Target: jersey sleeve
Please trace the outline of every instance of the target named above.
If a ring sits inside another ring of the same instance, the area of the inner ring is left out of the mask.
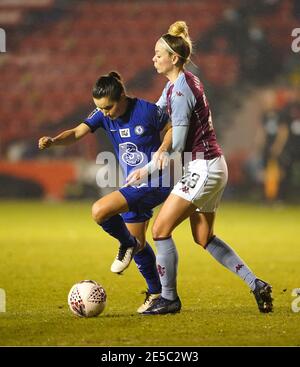
[[[185,84],[182,84],[177,87],[173,89],[171,100],[171,116],[172,126],[185,126],[189,125],[190,121],[191,115],[196,104],[197,100],[189,86]]]
[[[161,107],[157,106],[155,106],[155,109],[154,114],[152,120],[152,126],[154,126],[155,130],[157,130],[161,131],[170,120],[169,116]]]
[[[166,112],[167,110],[167,92],[169,83],[167,83],[167,84],[163,91],[161,96],[157,102],[156,101],[156,105],[160,107],[162,110]]]
[[[186,141],[189,129],[189,126],[185,125],[180,125],[182,126],[175,126],[172,131],[172,150],[175,152],[183,152],[186,144]]]
[[[103,115],[101,111],[97,108],[96,109],[92,111],[89,115],[83,122],[89,126],[91,130],[91,132],[95,132],[97,129],[102,127],[103,129]]]

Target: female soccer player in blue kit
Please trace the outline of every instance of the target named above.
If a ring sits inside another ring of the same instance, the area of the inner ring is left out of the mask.
[[[93,89],[93,100],[97,107],[88,117],[85,121],[74,128],[63,132],[54,138],[48,137],[39,138],[39,148],[44,149],[54,145],[64,145],[75,142],[89,133],[101,128],[106,131],[112,143],[125,178],[133,169],[144,166],[145,162],[151,161],[151,153],[169,149],[171,142],[171,130],[165,134],[164,142],[161,144],[160,133],[164,128],[166,132],[170,127],[168,115],[159,106],[137,98],[130,98],[126,95],[124,86],[119,75],[115,72],[110,72],[107,76],[100,76]],[[135,186],[126,186],[103,197],[94,203],[92,210],[93,219],[109,234],[120,241],[120,245],[118,254],[111,267],[111,272],[120,273],[127,268],[133,257],[140,271],[147,283],[148,288],[144,303],[137,311],[143,313],[161,293],[161,286],[156,267],[155,255],[151,247],[146,241],[146,231],[151,217],[153,208],[165,201],[170,192],[170,187],[162,187],[161,183],[162,179],[161,174],[156,180]]]
[[[212,123],[211,112],[203,89],[203,85],[197,77],[184,69],[184,65],[189,61],[192,50],[192,46],[186,23],[180,20],[171,25],[168,33],[163,35],[157,42],[155,47],[154,66],[159,74],[163,74],[169,80],[157,104],[170,115],[172,126],[172,150],[180,153],[191,152],[192,158],[185,167],[184,175],[174,188],[168,197],[155,220],[152,230],[153,237],[157,250],[157,264],[162,286],[162,293],[143,314],[162,314],[179,312],[181,308],[181,302],[177,293],[176,283],[178,256],[172,236],[173,231],[184,219],[189,218],[192,232],[195,241],[208,251],[217,261],[236,274],[248,284],[255,297],[259,310],[264,313],[271,312],[273,308],[271,294],[271,285],[257,278],[242,259],[237,255],[231,247],[215,235],[213,228],[217,208],[227,181],[227,166],[221,149],[217,142],[215,133]],[[139,170],[130,174],[127,180],[128,184],[134,183],[136,178],[142,177],[143,173]]]

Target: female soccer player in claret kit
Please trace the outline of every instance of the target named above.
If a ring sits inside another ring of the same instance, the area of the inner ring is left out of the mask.
[[[144,166],[145,162],[151,162],[152,153],[167,150],[171,144],[171,133],[169,117],[159,106],[137,98],[131,98],[126,95],[125,88],[119,74],[111,71],[108,75],[102,76],[98,79],[93,89],[93,99],[97,107],[84,121],[74,128],[63,132],[53,138],[45,136],[39,139],[39,148],[44,149],[56,145],[66,145],[77,141],[89,133],[101,128],[105,130],[111,140],[125,178],[134,168]],[[162,173],[156,179],[136,186],[125,186],[103,197],[94,203],[92,210],[93,219],[109,234],[120,241],[119,253],[111,266],[111,272],[119,274],[128,267],[133,257],[148,286],[145,301],[137,311],[141,313],[148,309],[154,300],[160,296],[161,286],[156,266],[156,257],[151,247],[146,241],[146,231],[151,217],[153,208],[165,201],[171,190],[170,186],[162,188]],[[164,140],[161,144],[161,131],[165,132]],[[163,161],[159,165],[163,168]]]
[[[180,312],[181,304],[177,291],[177,273],[178,255],[172,236],[173,230],[188,217],[195,242],[200,245],[220,263],[244,280],[254,294],[259,310],[265,314],[273,310],[271,293],[272,289],[270,285],[264,281],[257,278],[247,265],[234,251],[229,245],[215,235],[213,227],[217,208],[227,182],[227,165],[221,149],[218,144],[212,122],[211,112],[201,83],[197,76],[185,70],[184,66],[190,59],[192,51],[192,43],[188,33],[188,27],[184,21],[178,21],[171,25],[168,32],[157,41],[153,58],[154,66],[158,73],[166,76],[169,81],[156,105],[168,112],[172,123],[172,150],[182,153],[190,151],[192,158],[186,165],[183,177],[174,187],[155,220],[152,230],[152,234],[157,250],[157,264],[162,286],[162,295],[154,301],[153,305],[142,313],[147,314],[162,314]],[[129,184],[133,183],[136,177],[142,177],[142,173],[136,172],[129,175],[127,180]]]

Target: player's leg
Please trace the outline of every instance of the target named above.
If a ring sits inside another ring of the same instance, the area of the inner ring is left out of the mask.
[[[254,290],[256,277],[241,258],[240,258],[230,246],[213,234],[213,225],[215,217],[215,213],[213,212],[204,213],[196,211],[190,216],[190,222],[193,236],[196,243],[200,245],[220,263],[244,280],[252,290]]]
[[[151,246],[146,240],[146,232],[149,224],[149,220],[139,223],[126,223],[127,227],[132,235],[137,238],[141,245],[142,249],[137,252],[133,258],[140,272],[144,278],[147,284],[146,296],[143,304],[138,308],[137,312],[141,313],[145,311],[152,305],[153,301],[159,297],[161,292],[161,285],[158,273],[156,266],[156,257],[154,252]]]
[[[176,284],[178,257],[175,245],[171,236],[173,229],[194,212],[197,208],[193,203],[194,198],[198,196],[198,194],[202,195],[203,189],[208,181],[208,165],[206,161],[202,160],[196,160],[190,162],[188,166],[185,170],[185,174],[180,181],[176,184],[167,200],[164,204],[153,226],[152,232],[157,250],[157,264],[162,286],[162,294],[161,299],[156,302],[145,314],[158,314],[176,312],[180,311],[181,305],[177,292]],[[208,188],[203,199],[204,203],[211,188]]]
[[[190,218],[190,222],[192,233],[195,243],[196,243],[205,248],[205,245],[210,241],[214,234],[214,230],[215,212],[202,213],[197,210],[191,214]]]
[[[185,173],[181,180],[176,184],[157,217],[153,226],[152,232],[157,250],[157,264],[162,286],[162,301],[154,305],[152,309],[148,310],[148,313],[167,313],[172,312],[172,305],[174,304],[174,310],[180,310],[180,305],[176,304],[178,297],[176,286],[178,256],[174,242],[171,236],[173,229],[192,214],[197,208],[193,202],[195,198],[201,195],[203,204],[209,199],[209,194],[216,185],[215,181],[207,187],[209,170],[207,161],[200,159],[190,162],[185,169]]]
[[[184,199],[180,197],[175,194],[171,193],[164,203],[155,220],[152,229],[152,233],[153,239],[162,238],[171,236],[174,229],[183,221],[187,218],[197,209],[191,202]]]
[[[208,172],[206,162],[202,160],[197,160],[190,163],[186,170],[186,172],[182,179],[175,186],[172,193],[166,201],[154,223],[152,232],[157,248],[157,264],[162,286],[162,295],[161,300],[157,301],[145,314],[159,314],[180,311],[180,306],[176,287],[177,267],[178,258],[175,245],[171,236],[173,229],[186,218],[192,215],[196,208],[192,203],[195,197],[203,196],[205,186],[208,181]],[[208,200],[210,189],[205,192],[206,197],[203,198],[203,204]]]
[[[122,217],[119,213],[123,213],[129,210],[128,204],[126,199],[118,190],[105,196],[94,203],[92,209],[92,215],[94,220],[109,234],[115,238],[120,242],[120,247],[119,252],[112,266],[111,270],[116,273],[122,272],[129,264],[132,258],[138,249],[139,247],[137,240],[129,231]]]
[[[113,216],[120,213],[125,212],[129,210],[127,201],[123,195],[119,191],[115,191],[106,195],[100,199],[95,202],[92,207],[92,216],[95,221],[100,225],[108,219]]]
[[[178,256],[175,244],[171,236],[173,229],[189,216],[196,209],[192,203],[174,194],[170,194],[155,220],[152,230],[153,239],[154,239],[157,250],[157,267],[162,286],[162,294],[160,298],[154,302],[153,306],[147,310],[142,314],[159,314],[180,312],[181,307],[181,303],[177,293],[177,274]]]
[[[257,278],[255,275],[247,265],[230,246],[218,237],[214,235],[213,227],[215,218],[215,212],[202,212],[196,211],[190,215],[190,221],[192,232],[195,242],[204,248],[221,264],[241,278],[250,288],[254,294],[260,311],[263,312],[268,312],[272,311],[271,286],[265,282]]]
[[[137,223],[126,223],[126,225],[131,234],[139,240],[140,245],[140,249],[139,253],[146,245],[146,232],[148,228],[149,224],[149,220],[146,220],[148,221]]]
[[[123,196],[123,202],[127,201],[127,211],[122,213],[122,217],[126,223],[139,223],[148,221],[152,216],[153,212],[152,209],[163,202],[167,197],[171,189],[159,188],[155,187],[155,188],[144,186],[139,187],[131,186],[123,187],[119,190],[119,194]],[[137,246],[128,248],[121,243],[119,250],[119,253],[111,267],[111,272],[119,273],[126,269],[129,265],[133,257],[140,247],[139,240]]]

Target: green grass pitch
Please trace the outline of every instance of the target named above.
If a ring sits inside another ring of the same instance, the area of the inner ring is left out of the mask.
[[[300,225],[300,209],[295,206],[268,207],[259,205],[222,203],[216,222],[216,233],[234,248],[258,276],[272,283],[275,309],[273,314],[259,314],[253,295],[246,285],[236,276],[220,265],[198,246],[193,243],[188,221],[180,225],[174,233],[179,254],[178,289],[183,305],[181,314],[160,316],[140,316],[135,312],[145,298],[141,293],[145,288],[145,284],[133,262],[121,277],[110,273],[110,265],[117,252],[117,242],[104,233],[91,219],[90,210],[91,203],[81,202],[59,203],[33,202],[8,202],[0,202],[0,287],[6,291],[6,312],[0,312],[0,345],[87,346],[154,346],[259,345],[300,345],[300,334],[299,330],[300,314],[292,311],[292,290],[300,287]],[[97,318],[83,319],[71,314],[67,304],[67,295],[72,284],[84,279],[94,279],[104,286],[108,297],[105,311]]]

